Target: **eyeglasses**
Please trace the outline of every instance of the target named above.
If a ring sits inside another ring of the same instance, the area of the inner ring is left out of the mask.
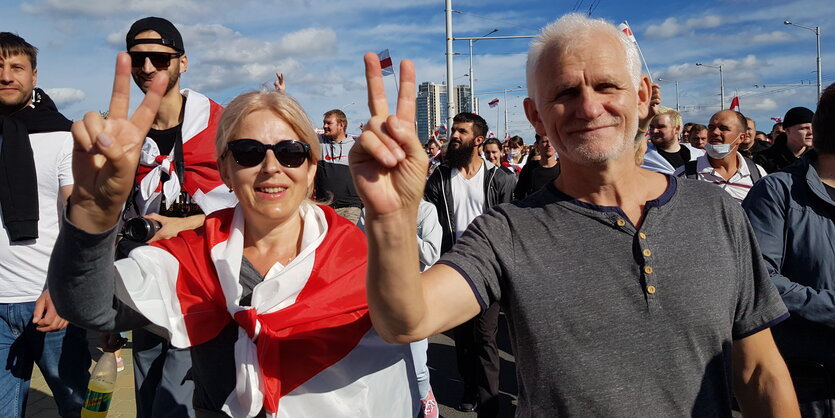
[[[178,52],[173,53],[165,52],[132,51],[128,51],[131,58],[131,63],[133,68],[139,68],[144,66],[146,58],[150,60],[152,65],[158,70],[162,70],[167,69],[170,65],[171,59],[181,56],[182,54]]]
[[[308,157],[310,150],[309,144],[295,140],[285,140],[271,145],[265,144],[253,139],[236,139],[227,143],[227,149],[232,155],[236,163],[244,167],[252,167],[261,164],[265,157],[268,149],[271,149],[278,161],[282,166],[292,168],[301,166]]]

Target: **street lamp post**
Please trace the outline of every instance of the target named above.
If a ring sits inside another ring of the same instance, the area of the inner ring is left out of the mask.
[[[472,38],[468,39],[469,47],[469,76],[470,98],[471,96],[470,105],[470,113],[477,113],[477,107],[475,103],[474,79],[473,54],[473,44],[479,40],[485,38],[494,33],[500,29],[494,29],[489,32],[481,37],[477,38]]]
[[[673,80],[675,84],[676,104],[676,111],[680,111],[679,100],[678,80]],[[656,79],[660,82],[666,82],[670,81],[663,78]]]
[[[511,91],[515,91],[522,90],[522,86],[516,86],[515,88],[509,89],[503,89],[504,95],[504,139],[508,138],[508,110],[507,93]]]
[[[720,74],[720,110],[725,109],[724,100],[724,85],[723,72],[723,68],[721,64],[717,66],[708,65],[701,63],[696,63],[696,66],[702,66],[704,67],[718,69]]]
[[[798,27],[809,30],[814,32],[816,36],[816,46],[817,50],[816,61],[817,81],[818,99],[820,99],[822,92],[821,67],[820,39],[820,30],[819,26],[812,27],[796,24],[790,21],[783,21],[784,24]]]
[[[452,0],[446,0],[445,3],[446,29],[446,45],[447,93],[447,126],[449,129],[452,125],[452,120],[456,113],[456,98],[452,91],[453,91],[452,86],[454,82],[453,67],[453,47],[452,18]]]

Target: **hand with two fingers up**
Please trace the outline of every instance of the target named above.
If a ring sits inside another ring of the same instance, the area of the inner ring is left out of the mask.
[[[99,112],[88,112],[81,121],[75,122],[72,127],[74,143],[72,168],[75,182],[70,200],[69,218],[72,223],[87,232],[96,233],[106,231],[116,224],[122,209],[133,187],[134,178],[142,145],[158,110],[168,82],[167,73],[157,72],[143,100],[132,116],[128,119],[131,77],[131,62],[128,53],[118,53],[108,119],[104,119]]]
[[[416,90],[414,64],[409,60],[403,60],[400,65],[400,83],[395,114],[389,115],[384,82],[378,56],[369,52],[364,57],[368,90],[368,104],[371,117],[364,127],[364,131],[350,153],[350,167],[356,188],[366,208],[367,216],[372,218],[387,215],[404,210],[415,213],[410,219],[416,219],[417,207],[423,196],[428,158],[417,136],[415,126]]]

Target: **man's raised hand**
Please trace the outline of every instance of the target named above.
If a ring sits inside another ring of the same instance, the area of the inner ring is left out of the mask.
[[[400,65],[400,83],[397,104],[396,114],[389,115],[384,83],[378,56],[373,53],[367,53],[364,57],[368,90],[368,105],[371,117],[357,143],[352,149],[350,156],[350,168],[358,192],[366,208],[368,216],[384,215],[406,208],[417,210],[418,203],[423,195],[428,159],[417,137],[415,126],[415,98],[416,92],[414,64],[409,60],[403,60]]]
[[[112,95],[107,120],[98,112],[88,112],[82,121],[75,122],[71,128],[74,139],[73,160],[73,173],[75,182],[70,200],[71,204],[70,219],[77,226],[89,232],[103,232],[114,225],[131,190],[141,148],[161,103],[168,81],[167,73],[158,72],[143,100],[129,120],[128,116],[131,76],[130,56],[126,53],[120,53],[117,57]]]

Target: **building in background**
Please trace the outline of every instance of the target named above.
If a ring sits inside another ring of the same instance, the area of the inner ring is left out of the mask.
[[[446,123],[447,117],[447,88],[445,84],[441,83],[423,82],[418,87],[416,102],[416,125],[418,136],[422,143],[426,143],[433,135],[436,130],[441,126]],[[460,111],[469,111],[472,98],[469,87],[465,85],[454,86],[453,93],[457,99],[457,109]]]

